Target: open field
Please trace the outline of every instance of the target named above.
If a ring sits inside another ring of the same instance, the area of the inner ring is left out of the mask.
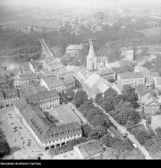
[[[138,32],[142,32],[145,36],[149,38],[153,37],[157,37],[161,35],[161,27],[153,27],[155,28],[150,28],[144,29]]]
[[[72,122],[79,122],[79,123],[81,122],[79,118],[77,116],[71,109],[69,106],[70,105],[63,105],[59,106],[55,108],[48,111],[51,115],[52,115],[58,120],[60,121],[56,124],[60,125],[58,124],[64,124]]]

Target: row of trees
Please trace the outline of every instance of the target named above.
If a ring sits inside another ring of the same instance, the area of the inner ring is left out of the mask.
[[[127,128],[131,128],[135,125],[139,123],[141,120],[141,118],[139,114],[135,109],[136,108],[139,106],[137,100],[138,102],[138,97],[136,93],[135,94],[135,89],[128,85],[125,85],[123,89],[123,90],[122,94],[119,94],[119,95],[116,93],[110,95],[105,93],[103,98],[103,95],[99,93],[100,94],[96,95],[95,102],[98,104],[108,113],[120,124],[127,127]]]
[[[9,145],[5,138],[5,136],[2,130],[0,128],[0,159],[7,155],[9,155],[11,153]]]

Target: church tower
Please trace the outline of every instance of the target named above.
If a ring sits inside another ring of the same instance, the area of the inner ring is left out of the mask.
[[[91,39],[90,42],[89,52],[86,61],[87,59],[87,69],[88,71],[92,71],[97,70],[97,58],[94,51],[93,45]]]

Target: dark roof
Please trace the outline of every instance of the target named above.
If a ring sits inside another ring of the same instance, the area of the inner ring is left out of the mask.
[[[34,87],[35,86],[29,85],[23,85],[18,89],[19,91],[19,96],[21,97],[19,98],[24,97],[35,94],[37,93]]]
[[[68,85],[72,83],[75,83],[75,78],[71,75],[67,75],[64,77],[64,81],[65,85]]]
[[[140,98],[147,94],[148,93],[153,94],[153,90],[152,89],[148,89],[145,85],[140,85],[135,88],[135,89],[137,93]]]
[[[139,78],[144,78],[143,74],[141,73],[134,73],[127,72],[118,74],[120,77],[120,78],[124,79],[128,79]]]
[[[51,91],[43,91],[36,94],[32,95],[26,97],[27,102],[32,103],[30,104],[35,104],[48,100],[55,98],[59,98],[59,93],[58,95],[57,91],[53,90]]]
[[[9,89],[5,90],[4,88],[3,92],[4,90],[4,95],[5,99],[18,97],[18,90],[16,89]]]
[[[35,87],[35,89],[37,93],[45,91],[47,91],[47,88],[43,86],[39,86],[41,87]]]
[[[105,92],[104,94],[108,97],[111,98],[116,95],[117,95],[117,93],[113,88],[109,87]]]

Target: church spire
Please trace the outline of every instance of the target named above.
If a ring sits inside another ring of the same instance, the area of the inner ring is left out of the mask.
[[[90,43],[89,52],[87,57],[89,58],[97,56],[95,54],[93,44],[91,39],[89,42]]]

